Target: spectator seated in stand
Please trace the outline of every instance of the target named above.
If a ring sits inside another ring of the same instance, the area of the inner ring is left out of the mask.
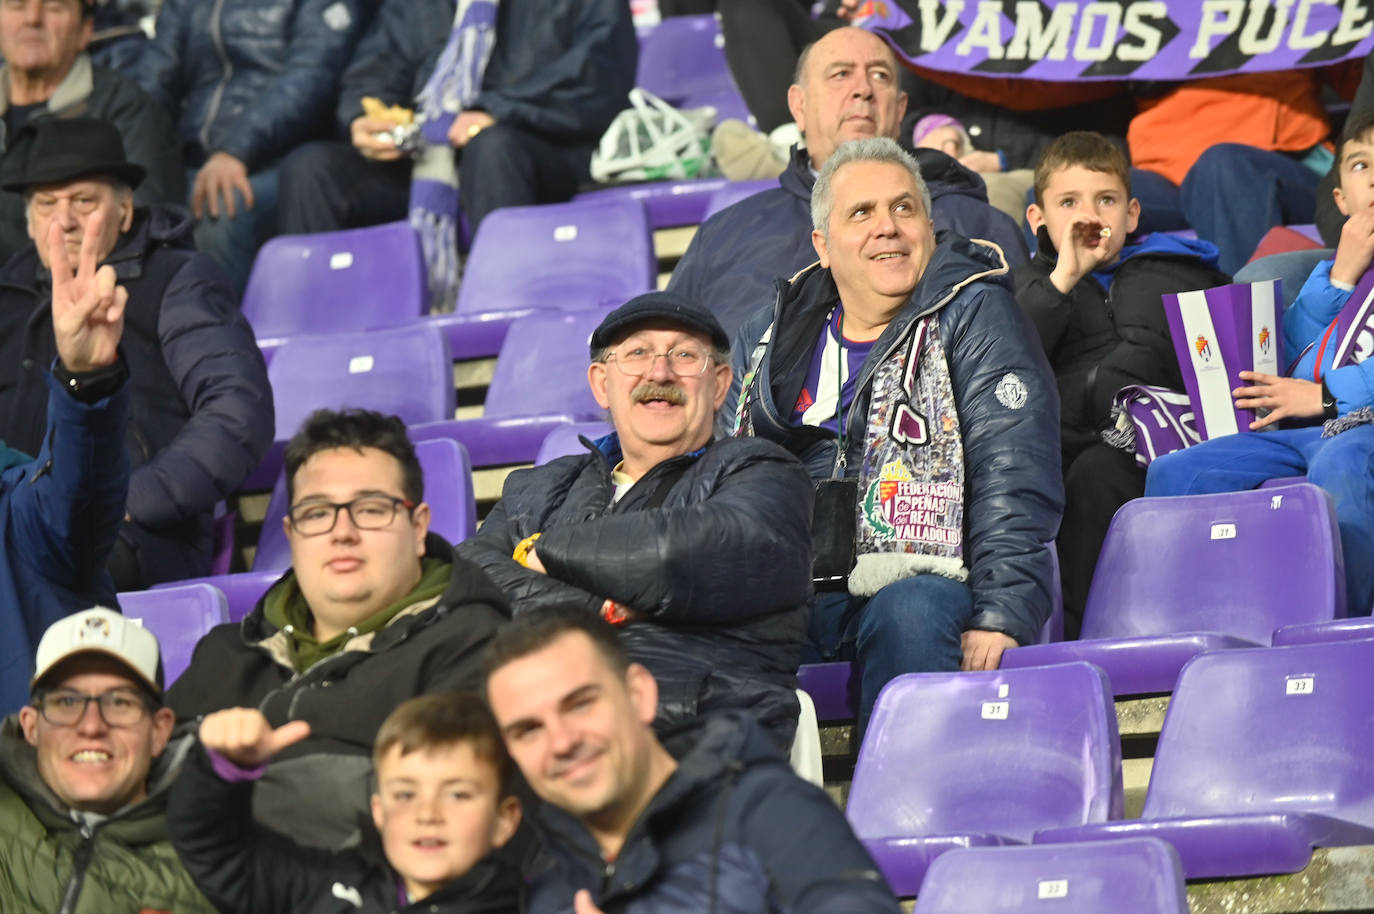
[[[1112,407],[1117,390],[1134,383],[1184,389],[1160,295],[1224,285],[1231,279],[1216,268],[1217,250],[1211,243],[1158,234],[1135,237],[1142,204],[1131,195],[1130,168],[1119,149],[1100,133],[1076,132],[1064,135],[1047,148],[1035,172],[1035,203],[1027,208],[1027,221],[1036,231],[1038,246],[1034,260],[1012,271],[1018,302],[1034,324],[1058,380],[1066,509],[1057,540],[1064,593],[1066,635],[1076,638],[1098,554],[1114,513],[1123,503],[1144,493],[1145,473],[1132,454],[1103,442],[1101,433],[1113,426]]]
[[[899,673],[997,668],[1004,648],[1033,642],[1052,608],[1053,561],[1048,548],[1062,516],[1058,401],[1050,367],[1005,282],[1007,260],[995,246],[944,233],[938,243],[917,161],[891,140],[877,137],[843,145],[825,162],[812,192],[813,243],[820,260],[780,287],[777,304],[764,306],[740,331],[734,351],[734,375],[744,380],[719,413],[723,428],[776,441],[801,458],[818,485],[814,575],[834,590],[814,599],[804,660],[856,660],[860,671],[860,728],[864,726],[880,689]]]
[[[26,167],[4,187],[26,195],[31,243],[0,269],[0,413],[4,438],[11,446],[36,454],[43,443],[47,397],[45,376],[56,350],[47,312],[53,300],[52,257],[44,241],[50,229],[61,233],[67,262],[107,263],[129,296],[122,345],[133,380],[126,449],[133,464],[125,520],[110,566],[120,591],[209,573],[214,507],[249,475],[270,444],[273,431],[272,398],[261,354],[219,268],[192,246],[189,217],[177,206],[135,207],[133,193],[145,170],[126,159],[118,129],[103,120],[71,117],[42,119],[25,128],[33,132]]]
[[[481,565],[507,594],[518,616],[544,607],[574,605],[616,621],[629,656],[648,668],[661,683],[659,725],[665,730],[721,707],[752,710],[782,748],[791,744],[798,716],[795,677],[809,591],[811,486],[800,463],[772,442],[713,438],[714,417],[731,384],[728,338],[710,311],[671,293],[648,293],[609,313],[592,334],[588,380],[597,402],[610,413],[615,432],[581,453],[509,475],[500,500],[474,537],[459,545],[458,554]]]
[[[477,567],[454,556],[452,546],[429,530],[430,508],[424,501],[422,472],[400,419],[362,410],[314,412],[288,444],[285,457],[289,512],[282,522],[290,541],[292,569],[273,585],[245,620],[214,628],[198,645],[188,668],[169,691],[168,702],[183,723],[228,708],[258,708],[274,728],[302,719],[311,725],[310,736],[276,754],[254,791],[254,820],[303,844],[337,850],[357,843],[367,804],[366,780],[372,743],[383,720],[402,700],[430,692],[476,685],[478,652],[509,613],[503,596]]]
[[[276,229],[277,167],[280,158],[302,142],[328,133],[329,108],[336,96],[340,77],[372,4],[359,0],[163,0],[156,19],[155,39],[144,48],[135,78],[177,121],[188,177],[197,246],[223,266],[238,299],[245,288],[256,250]]]
[[[1331,494],[1341,535],[1349,616],[1368,615],[1374,603],[1374,412],[1374,363],[1364,359],[1367,352],[1356,340],[1369,318],[1357,319],[1360,303],[1350,297],[1374,259],[1374,115],[1367,111],[1347,121],[1337,155],[1341,185],[1333,191],[1334,201],[1347,218],[1334,259],[1319,264],[1283,318],[1285,352],[1298,361],[1286,378],[1250,371],[1240,371],[1241,385],[1232,392],[1238,408],[1270,411],[1250,424],[1250,431],[1203,442],[1153,461],[1148,472],[1146,496],[1224,492],[1255,488],[1268,479],[1302,475]]]
[[[811,239],[810,202],[815,173],[841,144],[861,137],[897,137],[907,97],[898,88],[896,58],[881,37],[850,26],[833,30],[809,47],[798,62],[796,80],[788,94],[789,107],[806,140],[805,148],[794,148],[792,161],[780,179],[782,187],[762,192],[725,209],[702,224],[672,276],[667,289],[704,303],[731,333],[760,307],[775,300],[775,279],[789,277],[815,260]],[[937,149],[917,150],[918,160],[931,194],[936,229],[990,240],[1001,246],[1008,262],[1014,265],[1026,260],[1025,243],[1013,219],[987,204],[986,190],[978,176]]]
[[[0,49],[5,65],[0,71],[0,116],[7,141],[0,144],[0,185],[13,183],[26,167],[28,147],[20,132],[25,124],[42,118],[84,116],[109,120],[120,133],[130,161],[143,167],[146,176],[134,193],[137,206],[182,201],[185,196],[185,178],[175,126],[166,112],[128,77],[93,63],[85,50],[92,36],[96,0],[8,0],[0,5]],[[18,193],[0,191],[0,262],[4,262],[27,246],[24,200]]]
[[[512,836],[520,820],[520,805],[513,793],[514,769],[490,712],[475,692],[448,692],[407,699],[386,717],[379,729],[372,754],[374,782],[369,804],[375,836],[357,851],[331,853],[300,847],[288,834],[264,836],[254,828],[251,813],[254,784],[276,753],[310,736],[309,722],[297,719],[275,728],[257,708],[234,708],[209,714],[198,727],[201,750],[194,750],[175,787],[168,825],[179,853],[194,878],[220,910],[275,914],[343,909],[339,899],[349,900],[357,910],[379,914],[398,911],[433,914],[519,914],[523,880],[515,866],[497,852]]]

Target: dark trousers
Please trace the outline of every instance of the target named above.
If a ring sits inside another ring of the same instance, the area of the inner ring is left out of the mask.
[[[1057,541],[1062,583],[1066,639],[1076,638],[1080,631],[1087,598],[1097,561],[1110,523],[1117,510],[1128,501],[1143,496],[1147,471],[1136,464],[1134,454],[1102,443],[1089,446],[1072,459],[1065,475],[1065,510]]]
[[[480,132],[463,150],[459,164],[459,190],[461,206],[474,233],[487,214],[500,207],[562,202],[571,198],[581,185],[590,181],[590,161],[594,144],[557,143],[514,126],[497,124]]]

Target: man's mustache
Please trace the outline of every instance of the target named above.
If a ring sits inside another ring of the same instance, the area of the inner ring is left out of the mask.
[[[681,389],[675,386],[660,385],[652,382],[644,382],[634,388],[631,393],[632,401],[637,403],[652,400],[661,400],[673,405],[686,405],[686,395]]]

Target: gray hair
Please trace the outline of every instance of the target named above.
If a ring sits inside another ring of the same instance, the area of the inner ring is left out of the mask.
[[[828,225],[833,206],[833,176],[845,165],[861,162],[878,162],[899,165],[910,173],[918,187],[925,215],[931,217],[931,195],[914,156],[902,149],[895,140],[883,137],[874,137],[847,142],[839,145],[822,167],[813,187],[811,198],[811,214],[814,228],[828,238]]]

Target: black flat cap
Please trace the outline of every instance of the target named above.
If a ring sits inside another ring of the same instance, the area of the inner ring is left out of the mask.
[[[730,350],[730,339],[714,314],[693,300],[671,292],[657,291],[638,296],[608,314],[590,337],[590,350],[593,355],[639,325],[653,321],[667,321],[707,335],[715,348],[725,351]]]
[[[27,143],[28,149],[24,171],[18,179],[2,185],[4,190],[21,193],[33,187],[60,184],[84,178],[101,177],[117,180],[134,189],[143,179],[146,169],[127,160],[121,135],[113,124],[96,118],[59,118],[38,119],[25,126],[16,139],[16,143]]]

